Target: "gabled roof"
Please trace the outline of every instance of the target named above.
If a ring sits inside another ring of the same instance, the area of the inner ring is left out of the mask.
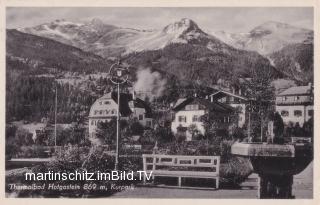
[[[310,95],[311,93],[311,87],[309,86],[293,86],[295,87],[291,87],[285,90],[279,94],[278,95],[278,96],[282,96],[299,95]]]
[[[218,91],[210,95],[210,97],[212,97],[214,99],[219,99],[226,96],[230,96],[236,98],[246,101],[248,100],[248,98],[238,95],[225,91],[221,90]]]
[[[212,102],[206,99],[200,98],[186,98],[183,100],[178,100],[174,108],[173,107],[173,111],[178,111],[182,109],[187,105],[192,103],[196,103],[202,105],[207,109],[211,111],[218,112],[227,112],[225,113],[233,112],[234,110],[234,108],[226,104],[221,103],[217,102]],[[180,104],[177,103],[180,102]]]
[[[120,115],[126,117],[132,114],[132,110],[130,109],[129,102],[134,100],[131,94],[124,93],[120,93]],[[148,116],[150,117],[152,113],[152,109],[142,100],[138,98],[137,97],[134,101],[134,106],[138,108],[144,108],[146,112],[146,117]],[[112,99],[117,105],[118,103],[118,97],[117,92],[111,92],[104,95],[98,99],[97,99],[96,103],[98,101],[104,100],[108,100]]]

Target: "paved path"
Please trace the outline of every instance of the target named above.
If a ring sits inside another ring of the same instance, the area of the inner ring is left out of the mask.
[[[240,191],[239,189],[233,190],[220,189],[218,190],[203,190],[172,188],[148,187],[137,187],[133,190],[126,190],[115,194],[110,197],[117,198],[200,198],[213,198],[235,198],[239,199],[241,198],[245,199],[252,198],[256,198],[257,192],[257,178],[256,174],[250,175],[248,180],[241,184],[242,188]]]
[[[186,189],[170,188],[148,187],[137,187],[133,190],[126,190],[117,193],[110,197],[117,198],[208,198],[217,199],[221,198],[228,199],[253,199],[257,198],[258,190],[257,178],[258,178],[257,174],[252,174],[245,182],[241,184],[241,189],[233,190],[224,189],[214,190],[202,190]],[[305,198],[312,198],[313,194],[312,195],[313,165],[313,161],[304,171],[294,177],[293,191],[293,195],[298,199]]]
[[[297,197],[295,198],[309,198],[309,199],[313,197],[313,160],[309,165],[304,171],[299,174],[294,176],[293,191],[293,195]]]

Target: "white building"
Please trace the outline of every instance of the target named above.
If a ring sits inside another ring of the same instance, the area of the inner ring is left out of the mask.
[[[103,122],[109,121],[113,118],[117,118],[117,110],[118,106],[117,99],[117,93],[108,93],[103,96],[95,101],[90,110],[89,117],[89,135],[91,136],[95,134],[97,129],[98,123]],[[138,98],[134,98],[131,94],[127,94],[121,93],[120,96],[120,113],[121,119],[135,119],[139,122],[144,126],[148,127],[152,127],[151,108],[142,100]]]
[[[299,123],[301,126],[313,116],[313,89],[311,83],[307,86],[299,86],[291,87],[285,90],[276,96],[276,111],[280,114],[283,119],[284,123],[287,124],[291,122],[294,124]]]
[[[228,130],[231,121],[229,118],[230,114],[235,110],[228,105],[217,102],[211,102],[207,99],[203,99],[194,97],[195,98],[182,98],[178,100],[175,104],[173,108],[174,114],[174,118],[171,124],[171,129],[174,134],[180,134],[185,135],[187,141],[192,141],[192,133],[189,132],[188,129],[191,125],[195,125],[197,130],[199,134],[205,135],[205,129],[201,117],[207,113],[211,112],[219,114],[219,121],[221,122],[219,125],[219,130],[223,131],[224,130]]]

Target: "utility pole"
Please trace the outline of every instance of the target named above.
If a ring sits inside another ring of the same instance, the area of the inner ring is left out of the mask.
[[[250,142],[252,141],[251,136],[251,115],[252,107],[251,100],[247,106],[247,109],[246,109],[248,112],[248,125],[247,129],[248,141]]]
[[[55,91],[55,120],[54,135],[54,142],[55,150],[56,152],[57,146],[57,86],[56,84]]]
[[[249,142],[253,141],[251,139],[251,113],[249,110],[248,115],[248,138]]]
[[[116,147],[116,151],[115,166],[115,170],[118,170],[119,158],[119,141],[120,135],[119,137],[120,133],[120,84],[117,84],[117,100],[118,104],[117,109],[117,126]]]

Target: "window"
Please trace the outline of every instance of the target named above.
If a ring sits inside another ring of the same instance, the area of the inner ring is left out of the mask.
[[[178,119],[179,122],[186,122],[186,116],[179,116]]]
[[[314,110],[308,110],[308,116],[311,116],[309,117],[313,116],[314,112]]]
[[[108,115],[110,111],[109,110],[105,110],[106,115]]]
[[[94,121],[91,121],[91,125],[94,125]]]
[[[281,116],[285,117],[289,116],[289,112],[286,110],[282,110],[281,112]]]
[[[287,97],[285,95],[283,98],[282,96],[282,101],[286,101],[287,99]]]
[[[295,96],[294,99],[294,101],[297,101],[301,98],[299,96]]]
[[[110,101],[104,101],[104,104],[108,105],[109,103],[110,105]]]
[[[98,110],[95,110],[94,113],[94,115],[97,115],[98,114]]]
[[[143,120],[143,115],[139,115],[139,120]]]
[[[200,107],[196,104],[190,104],[192,105],[187,105],[185,109],[188,110],[198,110],[199,108]]]
[[[100,109],[99,114],[102,115],[103,111],[102,113],[102,109],[101,111]]]
[[[146,124],[147,127],[151,127],[151,121],[147,121]]]
[[[193,122],[200,122],[200,116],[196,115],[194,115],[192,119]]]
[[[295,117],[299,117],[302,116],[302,111],[300,110],[294,110],[294,115]]]

